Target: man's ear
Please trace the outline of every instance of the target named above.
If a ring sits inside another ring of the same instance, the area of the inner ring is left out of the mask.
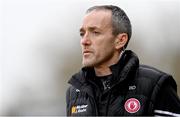
[[[115,39],[115,48],[118,50],[124,47],[125,45],[128,41],[128,35],[125,33],[120,33],[122,34],[118,34]]]

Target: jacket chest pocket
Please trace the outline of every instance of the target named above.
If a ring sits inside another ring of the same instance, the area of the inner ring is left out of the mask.
[[[75,98],[71,100],[70,105],[70,112],[72,116],[86,116],[95,115],[94,106],[92,102],[93,102],[91,98],[92,97],[89,97],[87,93],[83,92],[78,92]]]

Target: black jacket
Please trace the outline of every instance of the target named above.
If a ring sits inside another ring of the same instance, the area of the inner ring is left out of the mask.
[[[112,85],[110,89],[104,93],[100,90],[96,82],[95,73],[93,68],[84,68],[78,73],[72,76],[69,82],[72,86],[69,87],[66,94],[67,111],[67,115],[77,116],[81,115],[85,116],[87,115],[94,116],[100,115],[99,112],[104,112],[103,116],[104,115],[112,116],[137,115],[165,115],[180,116],[180,102],[176,92],[177,92],[177,88],[176,84],[171,75],[169,75],[154,68],[147,66],[143,65],[139,65],[139,61],[137,57],[132,51],[128,50],[123,53],[118,63],[110,67],[113,76]],[[100,110],[98,103],[100,101],[105,101],[103,110]]]

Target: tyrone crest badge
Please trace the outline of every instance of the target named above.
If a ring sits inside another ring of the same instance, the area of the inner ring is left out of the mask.
[[[127,100],[124,105],[125,110],[130,113],[136,113],[138,110],[139,112],[139,110],[141,106],[139,100],[138,100],[135,98],[131,98]]]

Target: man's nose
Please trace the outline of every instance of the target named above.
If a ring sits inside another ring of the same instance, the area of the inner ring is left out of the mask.
[[[91,41],[88,35],[89,34],[85,34],[81,39],[81,44],[84,45],[90,45],[91,43]]]

